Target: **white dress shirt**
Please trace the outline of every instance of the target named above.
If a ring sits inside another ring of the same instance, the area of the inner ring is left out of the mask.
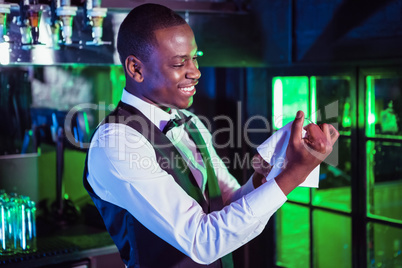
[[[192,115],[192,120],[200,131],[206,143],[218,181],[224,202],[226,206],[222,210],[205,214],[200,205],[177,184],[172,176],[162,169],[157,160],[154,148],[139,132],[123,124],[109,123],[100,126],[94,135],[90,146],[88,158],[88,181],[96,194],[102,199],[127,210],[140,222],[158,236],[190,257],[196,262],[203,264],[208,264],[233,251],[249,241],[262,232],[269,219],[287,199],[274,180],[269,181],[258,188],[254,189],[251,178],[241,187],[235,178],[231,175],[213,147],[211,134],[208,130],[196,116],[188,111],[182,110],[187,115]],[[206,174],[205,166],[193,142],[189,137],[183,126],[172,128],[166,135],[172,142],[186,161],[204,195],[205,194]],[[168,113],[136,97],[124,90],[121,101],[137,108],[159,128],[163,129],[169,119],[176,115],[177,111],[173,109]]]

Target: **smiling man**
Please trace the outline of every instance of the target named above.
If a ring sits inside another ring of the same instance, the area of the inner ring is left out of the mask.
[[[127,81],[126,90],[139,98],[168,112],[171,107],[176,107],[180,109],[188,108],[192,103],[195,92],[195,87],[202,73],[198,70],[197,55],[197,47],[193,33],[188,23],[161,29],[153,30],[154,39],[153,52],[149,55],[132,55],[131,50],[126,51],[124,45],[119,45],[122,49],[121,56],[125,66],[126,75],[130,77]],[[120,36],[124,41],[127,38]]]
[[[307,175],[324,159],[317,159],[310,151],[315,150],[325,155],[329,154],[338,135],[331,125],[308,125],[308,138],[302,138],[303,112],[296,114],[287,151],[288,165],[274,180],[265,182],[263,178],[270,171],[268,166],[254,164],[256,172],[243,187],[228,171],[213,147],[211,135],[196,115],[186,110],[192,103],[200,74],[197,61],[197,47],[193,32],[185,20],[168,8],[154,4],[144,4],[132,10],[122,23],[119,30],[117,46],[126,77],[126,85],[117,108],[105,118],[94,134],[88,154],[84,175],[84,185],[98,209],[111,236],[119,250],[123,261],[129,267],[234,267],[230,253],[261,233],[269,219],[286,200],[286,195],[306,179]]]

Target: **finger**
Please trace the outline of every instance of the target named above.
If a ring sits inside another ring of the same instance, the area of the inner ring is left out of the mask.
[[[315,125],[309,125],[307,129],[307,134],[305,138],[304,139],[305,144],[312,149],[322,154],[326,152],[327,149],[327,145],[331,144],[330,143],[330,138],[329,131],[327,131],[328,135],[328,138],[326,135],[323,130],[322,125],[319,126],[314,124]]]
[[[332,125],[328,125],[329,130],[330,134],[331,140],[332,145],[336,142],[340,134],[339,133],[336,128]]]
[[[329,125],[325,123],[324,123],[320,125],[320,128],[323,132],[328,141],[331,141],[331,146],[332,144],[331,134],[330,132]]]
[[[310,141],[308,142],[313,142],[316,140],[320,139],[322,136],[322,131],[321,127],[315,124],[310,124],[305,127],[306,133],[306,135],[304,139]]]
[[[302,128],[306,130],[307,130],[307,128],[311,125],[316,125],[314,123],[310,123],[306,125]]]
[[[335,143],[339,136],[339,132],[336,130],[334,126],[330,124],[325,124],[320,125],[320,127],[323,131],[325,133],[326,137],[331,143],[332,146]]]
[[[304,114],[303,112],[299,110],[296,115],[296,117],[292,124],[291,128],[290,141],[294,142],[292,143],[295,144],[299,144],[302,136],[302,132],[304,121]]]

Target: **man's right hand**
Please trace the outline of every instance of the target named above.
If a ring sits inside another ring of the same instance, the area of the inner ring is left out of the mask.
[[[306,133],[305,137],[302,137],[302,133],[304,120],[304,114],[302,111],[298,111],[295,119],[292,125],[291,133],[286,153],[287,161],[288,161],[286,167],[281,174],[280,173],[276,179],[279,186],[286,195],[306,179],[310,172],[322,162],[332,151],[333,146],[339,136],[338,132],[332,125],[323,123],[322,125],[310,124],[305,127]]]

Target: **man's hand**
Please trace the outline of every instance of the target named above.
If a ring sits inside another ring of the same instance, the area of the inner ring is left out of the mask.
[[[261,185],[266,182],[266,178],[273,167],[268,163],[257,153],[253,158],[252,161],[252,166],[255,171],[253,175],[253,182],[254,188],[258,188]]]
[[[339,136],[338,131],[331,125],[325,123],[321,125],[311,124],[307,125],[304,130],[308,131],[303,139],[302,132],[304,120],[304,113],[299,110],[292,125],[291,133],[286,153],[287,163],[285,170],[275,178],[279,186],[286,195],[306,179],[313,169],[319,165],[332,151],[333,146]]]

